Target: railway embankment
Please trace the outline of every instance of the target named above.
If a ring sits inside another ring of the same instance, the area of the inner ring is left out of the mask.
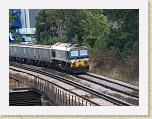
[[[90,50],[90,72],[104,76],[115,79],[131,84],[138,86],[139,84],[139,69],[138,67],[139,65],[137,61],[133,61],[131,58],[130,61],[127,61],[122,58],[119,56],[113,55],[109,53],[99,53],[91,52]]]

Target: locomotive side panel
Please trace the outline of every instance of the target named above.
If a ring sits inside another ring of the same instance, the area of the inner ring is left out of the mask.
[[[52,59],[53,59],[66,62],[67,60],[67,52],[65,51],[60,50],[52,49]]]
[[[56,54],[58,55],[56,55],[58,59],[62,61],[66,61],[66,51],[56,50]]]

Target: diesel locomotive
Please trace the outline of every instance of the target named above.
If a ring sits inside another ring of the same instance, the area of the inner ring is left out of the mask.
[[[16,61],[19,62],[24,63],[41,66],[53,67],[58,69],[74,73],[84,73],[88,71],[89,69],[89,58],[88,51],[86,47],[78,44],[64,43],[57,43],[51,46],[45,45],[27,45],[15,44],[9,45],[9,56],[10,60]]]

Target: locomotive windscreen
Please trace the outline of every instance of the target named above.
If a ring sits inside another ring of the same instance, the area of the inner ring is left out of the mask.
[[[84,56],[88,55],[88,54],[87,50],[80,50],[80,56]]]
[[[74,50],[76,51],[71,51],[71,57],[79,56],[78,55],[78,51]]]

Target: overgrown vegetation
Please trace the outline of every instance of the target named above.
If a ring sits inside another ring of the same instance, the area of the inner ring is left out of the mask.
[[[78,43],[82,43],[88,46],[91,52],[94,56],[98,56],[98,54],[102,54],[99,56],[100,58],[103,53],[110,57],[111,56],[115,57],[116,56],[117,56],[123,60],[124,60],[126,64],[130,66],[130,71],[134,72],[138,74],[139,52],[139,10],[137,9],[124,9],[114,10],[110,9],[102,10],[91,10],[83,9],[79,10],[73,9],[65,9],[59,10],[55,9],[57,10],[41,10],[38,15],[36,19],[36,33],[37,43],[51,45],[57,42],[65,42]]]
[[[13,27],[11,24],[15,21],[15,16],[14,18],[11,8],[9,11],[9,32],[14,32]]]

